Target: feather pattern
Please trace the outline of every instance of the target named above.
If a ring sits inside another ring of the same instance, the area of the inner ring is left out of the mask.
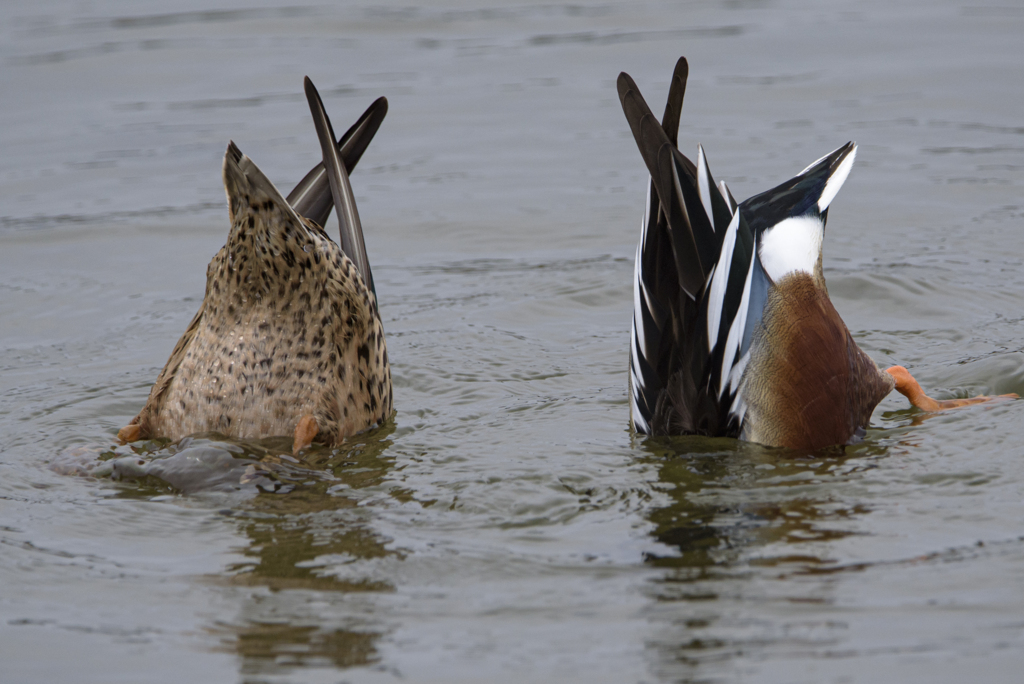
[[[388,419],[393,411],[392,383],[383,329],[367,266],[363,269],[327,235],[321,226],[300,214],[317,205],[325,187],[340,215],[356,217],[348,226],[361,245],[362,233],[348,181],[345,158],[346,138],[365,148],[367,129],[358,127],[337,143],[322,104],[307,78],[307,92],[323,153],[327,185],[308,175],[288,201],[252,161],[233,142],[228,145],[222,168],[231,226],[226,242],[207,267],[207,286],[203,302],[158,377],[142,410],[118,435],[125,441],[152,438],[179,439],[190,434],[213,431],[240,438],[294,435],[296,451],[314,439],[331,445]],[[361,151],[348,161],[353,165]]]
[[[678,151],[676,141],[688,66],[682,57],[677,63],[662,124],[658,124],[632,79],[621,73],[617,86],[625,115],[651,177],[634,272],[634,311],[630,349],[630,392],[631,426],[642,434],[700,434],[742,437],[771,444],[810,448],[848,441],[867,420],[873,408],[892,387],[892,381],[857,346],[829,300],[821,268],[821,250],[827,210],[851,170],[857,147],[852,142],[819,159],[790,180],[738,204],[724,182],[715,184],[703,146],[698,146],[695,164]],[[800,372],[803,364],[816,369],[819,378]]]

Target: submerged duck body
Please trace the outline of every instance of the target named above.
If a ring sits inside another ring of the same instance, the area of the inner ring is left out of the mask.
[[[620,75],[618,85],[624,110],[651,176],[648,205],[637,255],[634,283],[634,314],[630,360],[631,424],[638,433],[659,435],[692,434],[731,436],[772,446],[811,449],[850,442],[868,424],[873,409],[896,385],[891,373],[883,371],[858,347],[829,298],[823,275],[821,250],[828,208],[851,169],[857,148],[852,142],[813,163],[790,181],[738,204],[724,183],[716,186],[701,147],[695,164],[676,149],[676,137],[688,69],[685,59],[678,60],[663,121],[656,121],[629,75]]]
[[[315,206],[322,223],[331,207],[321,195],[331,191],[342,225],[342,243],[356,241],[353,259],[315,222],[299,214],[249,158],[231,142],[224,157],[223,174],[231,225],[228,240],[209,264],[204,301],[162,370],[141,413],[118,435],[126,441],[158,437],[176,440],[194,433],[213,431],[239,438],[294,435],[296,450],[315,441],[333,444],[389,418],[392,412],[392,384],[384,334],[367,262],[362,273],[357,263],[366,254],[344,164],[314,88],[309,100],[318,122],[328,179],[321,169],[319,186],[297,191],[299,208]]]

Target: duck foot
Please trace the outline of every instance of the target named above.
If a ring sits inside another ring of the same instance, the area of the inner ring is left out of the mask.
[[[305,415],[300,420],[295,428],[293,446],[293,455],[296,455],[302,449],[306,448],[311,445],[313,438],[318,434],[319,430],[315,417],[312,415]]]
[[[1020,397],[1015,393],[994,396],[981,396],[970,398],[946,400],[936,400],[926,395],[921,387],[905,367],[899,366],[894,366],[885,370],[895,381],[895,389],[908,398],[912,405],[922,410],[931,412],[992,401],[1000,399],[1015,399]]]
[[[141,426],[137,423],[132,423],[120,429],[117,434],[118,439],[125,444],[137,441],[140,439],[141,433]]]

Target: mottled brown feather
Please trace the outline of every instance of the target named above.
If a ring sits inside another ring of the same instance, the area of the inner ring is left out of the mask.
[[[232,225],[227,242],[208,265],[205,299],[161,372],[141,413],[132,421],[138,437],[179,439],[193,433],[214,431],[242,439],[292,435],[303,416],[313,416],[318,427],[317,440],[331,445],[386,419],[392,414],[392,386],[384,335],[375,299],[353,264],[319,226],[299,218],[261,172],[232,146],[225,157],[224,178]]]

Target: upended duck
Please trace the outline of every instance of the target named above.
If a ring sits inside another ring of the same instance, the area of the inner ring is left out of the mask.
[[[647,207],[635,261],[634,304],[629,373],[631,427],[638,433],[656,435],[696,434],[734,437],[767,445],[810,450],[848,443],[862,435],[874,408],[894,388],[908,397],[914,406],[930,411],[986,401],[991,397],[937,401],[927,396],[906,369],[897,365],[882,372],[856,343],[829,298],[822,270],[822,245],[828,209],[852,168],[857,146],[851,142],[816,161],[792,179],[738,204],[724,182],[716,185],[701,146],[695,163],[680,153],[676,143],[688,68],[685,58],[680,58],[674,72],[662,123],[657,122],[632,79],[623,72],[617,80],[621,104],[650,175]]]
[[[158,377],[141,412],[117,435],[123,442],[156,438],[177,440],[194,433],[215,432],[240,439],[291,435],[295,452],[314,441],[333,445],[392,416],[392,384],[384,335],[358,213],[348,177],[388,111],[386,98],[378,98],[338,143],[317,91],[307,76],[305,88],[324,159],[286,198],[232,141],[224,157],[223,174],[231,226],[227,241],[209,264],[203,302]],[[322,228],[333,206],[338,213],[340,248]]]

